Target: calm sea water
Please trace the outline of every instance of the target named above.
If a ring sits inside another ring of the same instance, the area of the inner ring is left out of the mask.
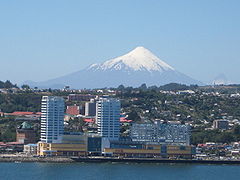
[[[0,179],[32,179],[30,180],[39,179],[48,179],[55,180],[68,179],[99,180],[143,180],[148,179],[146,180],[168,179],[166,180],[175,179],[194,179],[192,180],[201,179],[205,180],[208,179],[212,179],[216,180],[223,179],[240,179],[240,165],[208,165],[176,164],[130,164],[118,163],[114,164],[110,163],[101,163],[97,164],[89,163],[56,164],[48,163],[0,163]]]

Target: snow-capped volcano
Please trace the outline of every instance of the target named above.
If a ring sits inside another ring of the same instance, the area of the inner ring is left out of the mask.
[[[43,82],[38,83],[30,84],[31,86],[36,87],[52,88],[56,87],[58,88],[65,85],[68,85],[72,88],[95,88],[112,87],[116,87],[120,85],[137,87],[144,83],[145,83],[149,86],[155,85],[157,86],[166,84],[170,83],[193,84],[200,84],[202,83],[189,77],[184,74],[177,71],[172,67],[163,61],[161,60],[147,49],[143,47],[138,47],[126,54],[113,59],[108,60],[100,64],[93,64],[86,68],[77,72],[64,76],[54,79]]]
[[[161,60],[147,49],[143,47],[138,47],[136,48],[130,52],[122,56],[107,61],[101,64],[95,64],[91,65],[89,69],[108,70],[125,70],[144,71],[160,71],[160,72],[168,70],[173,70],[175,69],[163,61]]]

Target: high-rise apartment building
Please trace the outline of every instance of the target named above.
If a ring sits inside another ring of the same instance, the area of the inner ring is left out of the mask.
[[[41,142],[48,143],[60,143],[62,139],[62,137],[64,130],[64,99],[60,97],[48,96],[44,96],[42,97],[41,108]]]
[[[117,139],[119,138],[120,130],[120,101],[116,99],[112,98],[101,98],[97,101],[96,106],[96,111],[97,109],[96,116],[96,120],[98,127],[98,134],[103,137],[110,139]]]

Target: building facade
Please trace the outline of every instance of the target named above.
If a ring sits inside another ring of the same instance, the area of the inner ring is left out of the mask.
[[[145,124],[133,124],[131,128],[131,135],[132,141],[142,142],[146,142],[160,144],[170,144],[185,145],[189,145],[190,143],[190,126],[186,125],[179,124],[175,124],[151,123],[147,123]]]
[[[116,99],[112,98],[101,98],[97,101],[96,106],[96,122],[98,126],[98,134],[102,137],[108,138],[111,139],[117,139],[119,138],[120,130],[120,101]]]
[[[178,158],[191,159],[194,154],[195,156],[195,147],[193,146],[189,146],[169,145],[161,145],[147,144],[149,145],[141,144],[136,144],[132,143],[132,144],[119,145],[115,147],[111,144],[111,148],[105,148],[103,152],[105,155],[110,156],[122,157],[133,158]]]
[[[36,133],[32,126],[28,123],[27,122],[23,122],[17,129],[16,132],[16,141],[23,144],[36,143]]]
[[[24,145],[24,151],[23,152],[28,155],[37,155],[37,144],[26,144],[28,145]]]
[[[42,97],[41,108],[41,142],[46,143],[59,143],[61,142],[64,129],[64,99],[60,97],[48,96],[44,96]]]
[[[96,116],[96,103],[92,98],[90,102],[86,102],[85,105],[85,116]]]
[[[60,143],[49,143],[39,142],[38,145],[38,149],[37,154],[40,156],[86,156],[87,152],[87,138],[85,135],[77,133],[70,133],[66,134],[66,132],[62,137],[62,142]]]

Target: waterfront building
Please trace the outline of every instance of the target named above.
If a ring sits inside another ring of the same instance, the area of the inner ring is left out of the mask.
[[[62,142],[60,143],[49,143],[39,142],[38,145],[38,150],[37,154],[40,156],[86,156],[87,152],[87,138],[84,134],[80,133],[64,133],[64,134],[62,137]]]
[[[61,142],[64,129],[64,100],[62,97],[48,96],[44,96],[42,97],[41,110],[41,142],[46,143],[59,143]]]
[[[162,144],[166,144],[185,145],[189,145],[190,143],[190,127],[189,125],[175,124],[171,124],[161,123],[159,122],[157,123],[133,124],[131,128],[131,135],[132,141],[145,142],[149,143]]]
[[[213,123],[213,127],[214,129],[227,130],[229,127],[229,121],[227,120],[214,120]]]
[[[166,144],[149,144],[141,142],[127,142],[113,141],[110,143],[110,147],[108,147],[104,148],[103,154],[107,156],[125,157],[132,158],[153,158],[157,157],[162,158],[180,158],[191,159],[194,154],[195,156],[195,147],[193,146],[176,145]]]
[[[28,155],[37,155],[37,144],[26,144],[28,145],[24,145],[24,151],[23,152]]]
[[[116,99],[112,98],[101,98],[97,101],[96,106],[96,122],[98,126],[98,134],[102,137],[112,139],[117,139],[119,138],[120,130],[120,101]]]
[[[36,133],[32,126],[28,123],[27,122],[23,122],[17,129],[16,132],[16,141],[23,144],[36,143]]]
[[[4,143],[0,142],[0,148],[1,152],[13,153],[18,152],[23,152],[24,144],[20,142],[8,142]]]
[[[156,144],[150,144],[142,142],[134,142],[129,139],[125,140],[110,140],[106,145],[103,139],[107,140],[107,138],[104,138],[97,135],[88,135],[79,133],[69,133],[63,135],[62,143],[46,143],[38,142],[38,155],[41,156],[102,156],[100,155],[118,157],[141,158],[153,158],[157,157],[162,158],[185,158],[190,159],[195,153],[195,147],[193,146],[176,145]]]
[[[88,141],[87,145],[88,155],[101,155],[102,153],[102,137],[96,135],[94,136],[88,136]]]
[[[96,103],[93,98],[92,100],[91,98],[90,102],[86,102],[85,105],[85,116],[96,116]]]

